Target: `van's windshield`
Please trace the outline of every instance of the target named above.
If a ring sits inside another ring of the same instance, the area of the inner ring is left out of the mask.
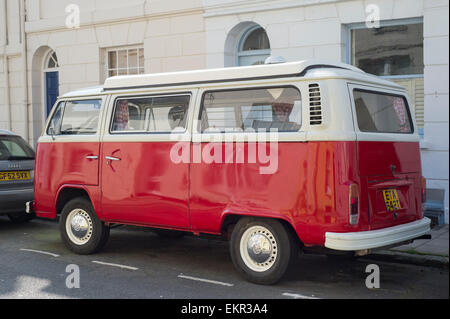
[[[407,102],[403,96],[378,92],[355,89],[353,92],[355,103],[356,113],[359,129],[363,132],[390,133],[413,133],[414,130]]]

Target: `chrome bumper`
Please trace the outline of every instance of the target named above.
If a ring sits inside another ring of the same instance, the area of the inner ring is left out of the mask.
[[[423,219],[409,223],[400,225],[377,230],[346,233],[339,233],[327,232],[325,235],[325,247],[336,250],[347,251],[353,251],[377,248],[388,246],[414,239],[424,235],[430,231],[430,225],[431,221],[427,218],[423,218]]]

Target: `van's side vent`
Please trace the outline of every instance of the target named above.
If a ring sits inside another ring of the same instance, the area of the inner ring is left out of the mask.
[[[319,84],[314,83],[309,85],[309,90],[310,112],[310,125],[321,125],[322,123],[322,116],[321,97]]]

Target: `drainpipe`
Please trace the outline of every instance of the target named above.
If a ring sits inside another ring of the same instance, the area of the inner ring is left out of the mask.
[[[7,123],[7,130],[12,130],[12,123],[10,99],[9,71],[8,59],[6,51],[7,46],[8,42],[7,17],[6,11],[7,9],[6,1],[2,1],[2,20],[4,25],[3,28],[3,43],[1,43],[3,50],[3,57],[4,71],[5,93],[5,103],[7,110],[7,117],[6,115]]]
[[[21,30],[22,52],[22,56],[23,78],[23,84],[24,82],[23,91],[23,105],[25,112],[25,123],[26,121],[25,130],[25,136],[26,140],[30,143],[31,142],[30,138],[29,129],[29,118],[28,95],[28,81],[27,58],[27,51],[26,34],[25,30],[26,12],[26,4],[25,0],[21,0]]]

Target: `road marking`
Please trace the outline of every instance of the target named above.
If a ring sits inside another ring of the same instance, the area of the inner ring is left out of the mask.
[[[98,261],[92,261],[92,263],[100,264],[103,265],[116,267],[131,270],[139,270],[139,268],[119,264],[109,263]]]
[[[320,298],[308,296],[306,296],[299,294],[288,293],[284,293],[281,295],[288,297],[290,297],[296,299],[320,299]]]
[[[38,253],[48,255],[55,257],[59,257],[59,255],[57,254],[52,253],[38,250],[28,249],[22,249],[24,248],[20,249],[22,251]]]
[[[190,276],[186,276],[182,274],[181,274],[177,276],[179,277],[178,278],[186,279],[203,282],[219,285],[220,285],[231,287],[235,285],[233,284],[223,282],[206,279],[195,277]]]

